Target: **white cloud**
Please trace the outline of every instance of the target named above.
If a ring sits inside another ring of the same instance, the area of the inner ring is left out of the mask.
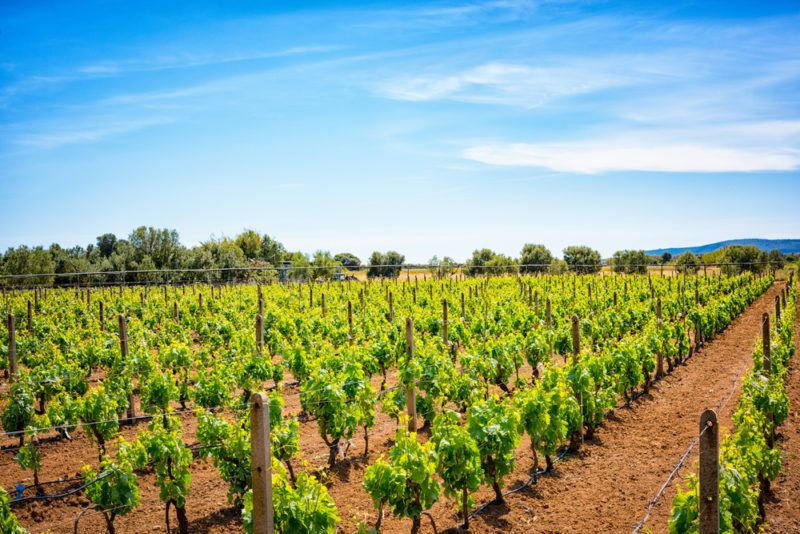
[[[788,148],[723,146],[704,143],[676,144],[665,141],[658,144],[623,140],[618,142],[610,141],[583,141],[567,143],[548,143],[538,144],[512,143],[474,146],[462,151],[463,158],[491,165],[546,168],[558,172],[584,174],[594,174],[617,171],[644,171],[648,172],[701,173],[773,171],[790,171],[800,168],[800,150]]]
[[[531,108],[542,106],[555,98],[586,93],[623,85],[632,80],[633,76],[616,73],[612,65],[586,64],[575,62],[566,67],[538,66],[511,63],[491,62],[450,75],[435,75],[393,79],[380,85],[378,90],[382,95],[396,100],[419,101],[429,101],[447,99],[465,102],[514,105]]]

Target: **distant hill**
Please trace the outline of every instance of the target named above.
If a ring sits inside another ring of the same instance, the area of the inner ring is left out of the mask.
[[[768,251],[776,249],[785,254],[793,254],[800,253],[800,239],[779,239],[775,240],[765,239],[735,239],[697,246],[665,248],[645,251],[649,255],[661,255],[665,252],[670,252],[674,257],[686,251],[690,251],[698,255],[712,252],[729,245],[752,245],[764,251]]]

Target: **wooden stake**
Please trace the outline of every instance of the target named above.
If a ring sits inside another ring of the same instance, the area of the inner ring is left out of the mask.
[[[127,321],[125,316],[120,313],[118,317],[119,325],[120,347],[121,353],[123,360],[127,359],[129,348],[129,343],[127,329]],[[133,388],[131,388],[131,392],[129,395],[129,404],[127,412],[127,417],[131,419],[136,417],[136,411],[134,401]]]
[[[664,374],[664,364],[663,351],[660,346],[657,355],[657,364],[656,377],[661,378]],[[660,334],[662,324],[662,306],[661,299],[662,298],[658,297],[656,303],[657,327]]]
[[[770,332],[770,322],[768,313],[764,313],[762,317],[762,337],[763,359],[763,364],[764,372],[768,377],[771,373],[771,355]]]
[[[251,426],[251,470],[253,507],[252,516],[253,534],[273,534],[273,511],[270,437],[269,402],[265,393],[254,393],[251,398],[250,422]]]
[[[27,303],[27,329],[29,334],[31,334],[33,330],[32,317],[32,304],[30,300],[28,300]]]
[[[393,293],[391,291],[388,293],[389,309],[389,321],[393,323],[394,317],[394,316]]]
[[[719,492],[719,449],[717,415],[713,410],[707,409],[701,414],[699,428],[700,435],[699,442],[700,447],[699,478],[699,534],[719,534],[719,517],[720,513]]]
[[[9,372],[12,380],[16,378],[18,371],[17,362],[15,320],[14,314],[9,313],[7,318],[8,338],[8,350]]]
[[[446,348],[449,344],[449,334],[448,329],[449,325],[448,314],[448,303],[447,299],[443,299],[442,303],[443,323],[443,341]]]
[[[354,343],[353,317],[352,307],[352,303],[349,299],[347,303],[348,311],[348,315],[349,337],[349,341],[351,345]]]
[[[411,432],[416,432],[417,428],[416,399],[415,385],[413,383],[407,385],[407,411],[409,419],[408,426],[408,430]],[[413,319],[409,317],[406,320],[406,338],[408,359],[410,360],[414,358],[414,346],[413,323]]]
[[[256,317],[256,323],[255,328],[257,351],[259,355],[263,355],[263,315],[259,314]]]
[[[579,319],[577,315],[573,315],[572,320],[572,340],[573,362],[575,365],[579,361],[580,347],[580,323]]]
[[[99,306],[99,321],[100,331],[104,333],[104,305],[103,301],[100,301]]]

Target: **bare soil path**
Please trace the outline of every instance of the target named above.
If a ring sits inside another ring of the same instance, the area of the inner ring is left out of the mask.
[[[795,354],[790,365],[787,389],[790,404],[788,417],[778,432],[779,447],[783,450],[783,464],[777,480],[772,483],[772,494],[769,498],[765,507],[766,525],[766,532],[776,533],[800,533],[800,346],[800,321],[795,326],[795,343],[798,350]]]

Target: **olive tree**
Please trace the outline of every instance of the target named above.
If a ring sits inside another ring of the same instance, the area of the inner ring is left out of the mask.
[[[554,259],[549,249],[540,244],[525,244],[522,249],[520,257],[520,273],[527,273],[546,272]]]
[[[601,256],[598,251],[586,246],[570,246],[563,249],[564,259],[569,266],[570,270],[582,274],[589,274],[599,272],[601,268]]]

